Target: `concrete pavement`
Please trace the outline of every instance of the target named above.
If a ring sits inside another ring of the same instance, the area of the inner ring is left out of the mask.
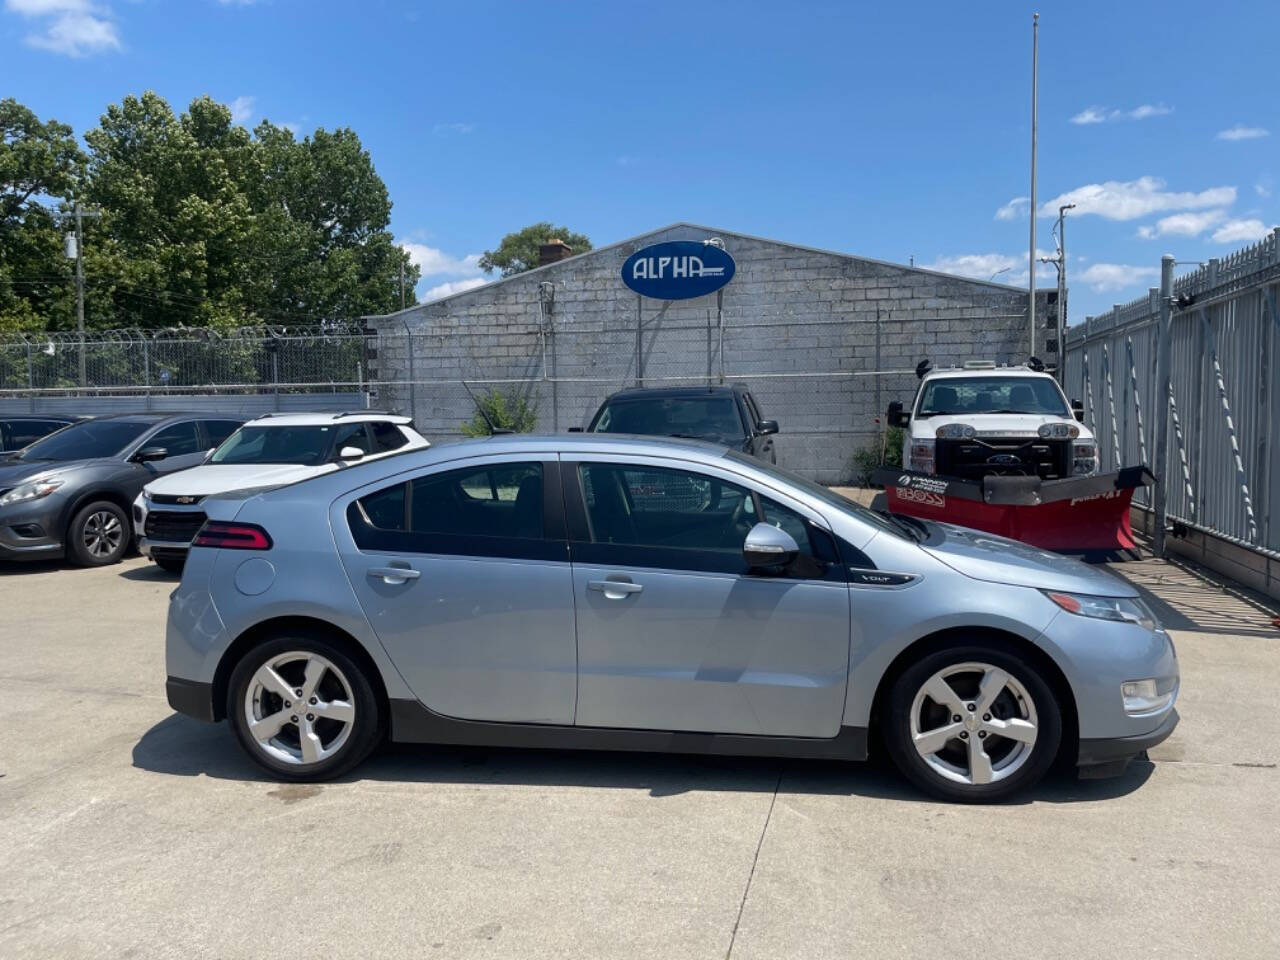
[[[269,782],[243,757],[225,725],[207,726],[172,714],[163,698],[163,618],[172,579],[137,559],[111,569],[0,566],[0,957],[513,957],[911,957],[925,955],[1251,957],[1280,956],[1280,714],[1274,708],[1280,665],[1280,635],[1263,612],[1175,567],[1149,562],[1116,567],[1144,588],[1173,630],[1183,668],[1182,724],[1172,739],[1116,781],[1051,780],[1022,803],[983,808],[950,806],[921,799],[884,766],[526,751],[390,747],[342,783],[298,787]]]

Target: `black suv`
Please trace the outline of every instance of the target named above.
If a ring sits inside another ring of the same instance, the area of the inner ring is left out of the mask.
[[[80,416],[57,414],[31,415],[0,416],[0,452],[9,452],[17,450],[55,431],[86,418]]]
[[[131,506],[144,485],[159,475],[196,466],[217,446],[242,424],[244,417],[211,414],[136,414],[99,417],[68,426],[0,460],[0,557],[28,558],[68,556],[81,565],[97,566],[120,561],[132,542]]]
[[[777,421],[764,419],[754,398],[745,385],[732,384],[721,386],[654,388],[637,388],[621,391],[608,397],[597,411],[587,427],[587,432],[680,437],[698,439],[728,446],[770,463],[777,463],[774,437],[778,432]]]

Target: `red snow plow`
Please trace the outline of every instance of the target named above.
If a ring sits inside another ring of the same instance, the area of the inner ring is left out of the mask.
[[[1135,488],[1152,484],[1155,478],[1147,468],[1139,465],[1103,475],[1044,480],[1036,477],[988,476],[978,480],[960,479],[885,467],[875,471],[871,479],[885,488],[889,512],[974,528],[1028,543],[1051,551],[1102,556],[1119,552],[1137,553],[1130,520],[1130,505]]]

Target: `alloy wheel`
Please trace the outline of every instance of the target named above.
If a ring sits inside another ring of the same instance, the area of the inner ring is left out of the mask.
[[[1010,777],[1027,763],[1034,751],[1039,729],[1034,701],[1024,685],[1003,668],[980,662],[966,662],[948,666],[934,673],[917,691],[910,710],[910,739],[920,757],[936,773],[950,781],[968,785],[990,784]]]
[[[91,514],[85,522],[82,533],[82,541],[87,552],[94,558],[101,559],[114,555],[120,548],[124,534],[123,526],[118,516],[108,510],[100,510]]]
[[[257,669],[248,682],[243,705],[246,727],[250,738],[264,754],[278,761],[299,766],[313,765],[334,755],[347,741],[354,726],[355,700],[349,680],[335,664],[317,653],[298,650],[274,656]]]

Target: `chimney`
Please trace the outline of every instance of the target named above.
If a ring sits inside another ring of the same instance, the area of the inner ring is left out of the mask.
[[[539,266],[542,266],[564,260],[572,255],[572,248],[559,238],[552,238],[539,246]]]

